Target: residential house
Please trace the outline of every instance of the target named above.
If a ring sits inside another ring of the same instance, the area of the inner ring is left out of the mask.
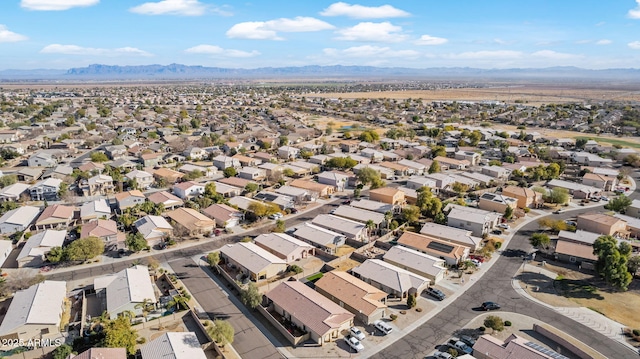
[[[40,209],[38,207],[28,206],[24,206],[8,211],[0,217],[0,233],[5,234],[11,234],[20,231],[24,231],[30,227],[32,223],[40,213]]]
[[[430,280],[432,284],[436,284],[445,278],[445,273],[447,270],[445,260],[404,246],[397,245],[388,250],[384,255],[383,260],[398,267],[426,278]]]
[[[111,209],[106,199],[99,199],[93,201],[84,203],[80,208],[80,219],[82,223],[85,223],[95,219],[109,219],[111,216]]]
[[[183,151],[183,156],[184,156],[191,159],[192,160],[200,160],[204,159],[208,157],[208,153],[205,149],[197,147],[190,147]]]
[[[105,153],[111,160],[115,160],[119,159],[124,158],[127,156],[127,150],[126,146],[122,145],[110,145],[105,147]]]
[[[6,260],[12,252],[14,248],[12,241],[8,240],[0,240],[0,268],[4,264]]]
[[[483,238],[479,237],[473,235],[471,230],[468,230],[451,227],[431,222],[427,222],[421,227],[420,233],[432,237],[464,246],[469,247],[471,252],[481,249]]]
[[[152,168],[157,167],[164,163],[164,156],[167,154],[160,152],[149,152],[147,153],[143,153],[140,155],[140,159],[144,168]]]
[[[136,185],[134,188],[144,190],[150,188],[154,181],[153,175],[148,172],[140,170],[134,170],[125,174],[126,178],[131,181],[135,181]]]
[[[629,231],[629,237],[632,238],[629,243],[634,247],[638,247],[638,251],[640,251],[640,242],[633,240],[640,238],[640,218],[632,217],[622,214],[617,213],[613,216],[626,222],[627,226],[627,230]]]
[[[628,206],[624,214],[631,217],[640,218],[640,200],[636,199],[634,199],[629,207]]]
[[[240,163],[241,166],[251,167],[255,167],[258,166],[263,163],[263,160],[258,158],[246,156],[241,154],[237,154],[231,157],[237,159]]]
[[[601,189],[605,191],[613,191],[617,184],[617,176],[609,176],[602,174],[590,173],[586,173],[582,178],[582,184],[585,185],[595,187]]]
[[[139,165],[139,164],[128,159],[124,158],[121,158],[116,160],[109,163],[109,166],[113,168],[117,168],[121,170],[122,171],[130,171],[136,169]],[[154,166],[145,166],[150,168]]]
[[[313,201],[316,199],[312,196],[311,196],[307,190],[286,185],[274,189],[274,191],[278,194],[286,196],[292,199],[294,204],[300,204],[305,201]]]
[[[184,204],[183,200],[172,194],[166,191],[155,192],[150,194],[147,198],[147,200],[157,205],[162,204],[165,209],[174,209],[183,206]]]
[[[41,178],[43,179],[52,178],[56,178],[62,180],[66,180],[67,176],[71,176],[73,172],[73,168],[67,165],[58,165],[56,166],[48,169],[42,174]]]
[[[166,238],[171,236],[173,232],[173,228],[169,222],[164,217],[152,215],[147,215],[134,222],[134,226],[147,242],[147,245],[151,247],[158,245]]]
[[[543,206],[544,202],[542,193],[536,192],[531,189],[517,186],[505,186],[502,190],[502,194],[517,199],[517,208],[539,208]]]
[[[394,206],[404,206],[406,203],[404,192],[396,188],[390,187],[381,187],[383,188],[371,189],[369,192],[369,196],[370,200],[377,201],[390,204]]]
[[[195,333],[191,332],[165,332],[158,337],[145,344],[140,347],[140,355],[142,359],[155,359],[159,358],[176,359],[206,359],[207,357]],[[113,358],[110,355],[103,358]],[[92,357],[86,359],[93,359],[99,357]],[[72,358],[76,359],[77,357]]]
[[[600,196],[602,189],[586,185],[568,181],[557,179],[553,179],[547,183],[547,187],[552,188],[562,188],[567,189],[572,196],[577,199],[587,199]]]
[[[31,197],[31,200],[36,201],[58,201],[58,194],[62,180],[54,178],[47,178],[49,179],[42,180],[38,182],[29,188],[29,192]]]
[[[345,244],[346,238],[344,235],[307,222],[304,222],[287,230],[287,233],[294,237],[311,244],[317,248],[329,254],[334,255],[338,247]]]
[[[412,176],[407,179],[406,187],[412,189],[417,190],[423,187],[428,187],[434,192],[438,190],[436,181],[434,179],[421,176]]]
[[[595,263],[597,257],[593,252],[593,244],[600,234],[581,230],[577,230],[576,232],[566,231],[560,231],[554,249],[554,257],[558,260],[567,263],[581,264],[582,263]]]
[[[125,234],[118,231],[116,222],[112,220],[97,219],[83,225],[81,231],[80,238],[94,237],[101,238],[107,247],[117,247],[124,248]]]
[[[470,166],[478,166],[481,158],[481,154],[476,152],[466,151],[464,151],[460,150],[455,153],[454,158],[458,160],[465,160],[469,162]]]
[[[205,166],[207,167],[195,165],[188,163],[186,163],[184,164],[178,168],[178,171],[182,173],[187,174],[191,173],[195,171],[199,171],[204,177],[208,177],[208,178],[216,176],[218,172],[217,168],[213,166]]]
[[[202,213],[206,216],[214,220],[218,227],[227,228],[232,228],[240,224],[240,223],[244,217],[242,213],[238,210],[225,204],[212,204],[212,205],[202,210]]]
[[[72,354],[68,359],[94,359],[98,358],[121,359],[127,359],[127,352],[125,348],[90,348],[77,355]]]
[[[4,202],[8,201],[15,202],[21,199],[21,196],[27,192],[31,186],[31,185],[23,183],[16,183],[0,189],[0,202]]]
[[[227,198],[238,196],[240,196],[243,191],[243,188],[239,188],[235,186],[225,184],[216,180],[215,184],[217,193],[222,195]]]
[[[220,256],[228,268],[236,269],[242,273],[252,281],[259,281],[271,278],[285,271],[288,266],[286,261],[272,254],[261,247],[253,243],[249,243],[239,242],[241,243],[228,244],[220,248]]]
[[[529,340],[519,336],[512,334],[503,341],[496,338],[488,334],[484,334],[479,337],[473,347],[473,358],[484,359],[567,359],[567,357],[534,343]]]
[[[47,253],[54,247],[62,247],[67,234],[67,230],[56,231],[58,230],[45,230],[45,231],[34,234],[26,241],[16,259],[19,268],[28,267],[40,267],[45,263]]]
[[[27,167],[19,170],[16,174],[19,181],[28,182],[32,182],[37,180],[40,179],[43,173],[43,170],[39,168],[35,168]]]
[[[359,142],[354,140],[350,140],[352,141],[342,141],[340,144],[340,148],[342,152],[347,153],[354,153],[358,151],[359,147]]]
[[[350,205],[354,207],[370,211],[372,211],[384,214],[388,212],[395,213],[397,208],[390,204],[377,201],[374,201],[366,199],[358,199],[360,200],[353,201]]]
[[[370,325],[375,321],[385,317],[387,310],[386,300],[387,294],[371,285],[343,271],[334,270],[326,273],[315,283],[315,288],[317,292],[323,295],[355,315],[355,319],[366,325]]]
[[[374,170],[381,174],[379,176],[383,179],[388,179],[394,176],[395,174],[394,170],[390,168],[384,167],[379,165],[371,164],[359,164],[354,167],[353,168],[354,173],[358,175],[359,171],[365,168],[369,168]]]
[[[585,213],[577,216],[577,229],[600,234],[601,235],[608,235],[623,238],[627,238],[629,234],[626,221],[607,214],[599,213]]]
[[[436,183],[435,192],[449,189],[457,180],[456,178],[450,175],[442,173],[434,173],[425,175],[426,178],[434,180]],[[432,188],[432,192],[434,192],[433,190]]]
[[[499,166],[491,165],[493,166],[483,166],[482,169],[482,174],[484,174],[490,176],[499,180],[506,181],[508,180],[512,172],[512,170],[508,168]]]
[[[184,200],[199,196],[204,194],[205,184],[192,181],[188,181],[175,184],[172,189],[173,193],[178,197]]]
[[[284,233],[270,233],[266,234],[261,234],[254,239],[255,244],[272,254],[284,260],[287,264],[291,264],[296,261],[306,258],[314,254],[315,247],[309,244]]]
[[[398,165],[406,166],[412,171],[407,171],[416,175],[422,175],[429,169],[423,164],[415,161],[404,159],[397,161]]]
[[[23,290],[17,291],[14,295],[0,326],[0,339],[25,342],[32,340],[51,339],[60,336],[60,326],[64,310],[67,290],[66,282],[46,280]]]
[[[117,193],[115,197],[117,207],[121,212],[125,209],[133,207],[137,205],[145,202],[146,198],[142,192],[138,190],[134,190],[130,191]]]
[[[291,197],[281,194],[268,191],[261,191],[253,196],[253,199],[269,203],[275,204],[283,210],[293,208],[295,204],[295,200]]]
[[[57,158],[48,152],[38,152],[28,157],[27,163],[29,167],[47,167],[45,168],[55,167],[58,163]]]
[[[462,160],[451,158],[440,156],[436,156],[433,160],[438,162],[440,164],[445,164],[449,169],[464,170],[471,164],[468,160]]]
[[[369,220],[374,224],[375,228],[379,229],[386,224],[385,214],[351,206],[345,205],[341,205],[331,214],[341,217],[345,218],[366,224]]]
[[[487,211],[500,213],[504,214],[506,212],[507,208],[511,208],[511,210],[515,210],[517,207],[518,201],[516,198],[507,196],[499,193],[495,193],[485,192],[480,197],[478,201],[478,207],[483,210]]]
[[[285,145],[278,148],[277,152],[278,154],[278,158],[284,159],[287,160],[292,160],[298,157],[299,155],[300,150],[297,148]]]
[[[229,177],[227,178],[221,178],[216,181],[216,183],[220,183],[234,187],[236,187],[242,190],[244,190],[248,184],[252,183],[256,184],[258,183],[243,178],[235,177]]]
[[[325,198],[329,196],[335,192],[335,187],[327,184],[323,184],[307,180],[299,179],[291,181],[290,186],[300,188],[309,191],[311,196],[317,198]]]
[[[287,281],[281,283],[265,295],[272,310],[309,334],[310,340],[319,345],[337,340],[342,338],[342,332],[347,330],[353,325],[354,315],[306,285],[298,281]]]
[[[367,283],[385,292],[390,296],[403,299],[410,295],[419,294],[430,285],[430,279],[398,267],[390,263],[377,259],[367,259],[364,263],[352,269],[353,275]]]
[[[99,195],[106,196],[113,193],[115,188],[112,176],[98,174],[86,180],[86,182],[82,181],[80,184],[80,188],[83,192],[85,196],[95,196]]]
[[[94,281],[94,287],[97,297],[103,305],[106,304],[104,310],[106,310],[112,320],[122,313],[129,310],[137,316],[143,314],[142,303],[156,304],[157,300],[151,278],[147,266],[136,265],[125,269],[117,273],[95,278]]]
[[[487,211],[480,209],[450,204],[445,208],[445,212],[448,211],[447,220],[447,225],[456,228],[471,230],[474,236],[481,237],[486,234],[497,225],[499,220],[502,218],[502,214]]]
[[[417,174],[414,168],[412,168],[406,165],[401,164],[398,162],[389,162],[385,161],[385,162],[378,163],[380,167],[386,168],[392,171],[395,175],[400,176],[410,176],[416,174]]]
[[[40,230],[62,228],[68,228],[73,221],[74,217],[75,207],[57,204],[45,208],[36,221],[35,224],[36,229]]]
[[[379,162],[383,161],[384,157],[383,153],[379,151],[369,148],[364,148],[360,153],[360,155],[369,159],[372,163]]]
[[[213,158],[213,165],[219,169],[220,170],[224,170],[224,169],[232,167],[237,169],[241,167],[242,166],[240,162],[237,158],[232,157],[223,155],[219,155]]]
[[[312,221],[313,224],[332,231],[339,233],[352,240],[361,241],[366,243],[369,239],[369,234],[365,224],[337,216],[326,214],[319,214]]]
[[[344,191],[348,184],[350,176],[344,173],[339,172],[335,171],[325,171],[317,174],[317,179],[318,183],[327,185],[331,186],[335,188],[338,193]]]
[[[164,181],[168,184],[173,184],[180,181],[184,175],[184,174],[174,170],[167,168],[163,167],[154,171],[153,175],[156,181]]]
[[[467,246],[461,245],[448,241],[425,235],[409,232],[404,232],[402,236],[398,240],[398,244],[415,250],[437,258],[443,259],[447,265],[454,267],[467,259],[471,249]]]
[[[180,229],[179,233],[190,236],[194,236],[198,235],[211,233],[215,227],[215,221],[210,219],[196,210],[189,208],[179,208],[165,214],[175,223],[174,229]]]
[[[587,152],[572,152],[571,156],[574,162],[590,166],[599,167],[609,167],[613,164],[613,160],[609,158],[603,158],[595,154]]]
[[[1,130],[0,133],[0,143],[10,143],[19,141],[23,136],[22,132],[18,130]]]
[[[254,181],[261,181],[265,180],[267,176],[266,171],[266,170],[260,168],[250,167],[244,167],[238,171],[238,177],[249,180]]]

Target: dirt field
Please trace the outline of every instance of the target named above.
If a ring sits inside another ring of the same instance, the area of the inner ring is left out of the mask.
[[[636,89],[623,89],[573,88],[569,86],[563,87],[523,85],[521,86],[500,86],[476,89],[453,89],[405,91],[369,92],[337,93],[326,93],[314,95],[319,97],[330,98],[384,98],[397,99],[418,98],[428,101],[498,101],[510,103],[520,102],[531,105],[557,103],[614,100],[619,101],[640,101],[640,92]]]

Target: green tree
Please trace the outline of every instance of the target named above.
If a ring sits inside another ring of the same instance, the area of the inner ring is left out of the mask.
[[[512,207],[508,206],[505,209],[504,215],[503,215],[505,219],[509,220],[513,217],[514,211]]]
[[[191,296],[185,292],[181,292],[180,294],[174,296],[166,305],[170,308],[175,308],[177,311],[190,309],[189,308],[189,301],[191,300]]]
[[[560,165],[556,163],[550,163],[546,168],[546,179],[554,179],[559,177],[560,173]]]
[[[146,318],[150,312],[154,310],[155,306],[151,299],[147,298],[145,298],[142,300],[144,301],[139,303],[134,306],[135,309],[141,309],[143,317]]]
[[[423,186],[417,190],[417,199],[416,204],[420,209],[423,214],[428,217],[433,218],[440,212],[442,211],[442,203],[440,199],[433,195],[430,188]]]
[[[548,235],[543,233],[535,233],[529,238],[530,243],[533,247],[540,248],[548,248],[548,247],[550,243],[550,239]]]
[[[626,242],[621,242],[617,245],[617,240],[611,236],[599,236],[593,244],[593,254],[598,258],[595,265],[595,268],[598,274],[603,277],[608,284],[621,291],[626,291],[632,279],[632,275],[629,271],[628,262],[631,255],[631,246]]]
[[[109,159],[105,153],[101,152],[92,152],[90,156],[91,161],[96,163],[107,162]]]
[[[66,256],[69,260],[76,261],[85,261],[93,258],[100,255],[104,252],[104,242],[100,238],[96,237],[88,237],[75,240],[66,248]]]
[[[247,306],[252,309],[256,308],[262,301],[262,295],[259,291],[257,285],[253,282],[249,282],[246,288],[242,289],[240,295],[241,293],[241,301]]]
[[[62,344],[54,349],[53,354],[53,359],[66,359],[70,356],[69,355],[73,353],[73,349],[70,345],[66,344]]]
[[[295,173],[293,169],[289,168],[285,168],[282,172],[283,175],[289,177],[291,177],[295,176]]]
[[[409,294],[407,298],[407,307],[410,308],[414,308],[417,304],[416,296],[413,294]]]
[[[469,186],[466,184],[459,182],[454,182],[452,185],[451,189],[459,195],[468,191],[469,190]]]
[[[279,142],[280,146],[284,146],[289,144],[289,140],[287,136],[280,136],[279,138]]]
[[[430,174],[437,173],[441,172],[441,168],[439,162],[434,160],[431,164],[428,170],[429,175]]]
[[[50,250],[46,255],[47,260],[51,263],[58,263],[64,260],[65,258],[65,251],[60,247],[54,247],[50,249]]]
[[[413,224],[418,222],[420,218],[420,210],[417,206],[410,205],[406,206],[402,209],[402,217],[404,221],[408,223]]]
[[[223,347],[228,344],[233,343],[234,339],[234,334],[235,332],[233,326],[229,322],[222,320],[217,319],[213,323],[207,330],[212,339],[219,345]]]
[[[0,188],[4,188],[5,187],[16,183],[17,181],[17,175],[13,174],[9,175],[5,175],[0,177]]]
[[[136,232],[135,234],[131,233],[127,233],[125,243],[127,247],[128,248],[134,252],[138,252],[148,247],[147,241],[145,240],[143,236],[140,232]]]
[[[358,179],[362,184],[366,185],[370,184],[372,189],[383,187],[385,183],[381,178],[379,172],[371,168],[367,167],[360,170],[357,175]]]
[[[259,185],[255,183],[249,183],[245,186],[244,190],[248,193],[253,193],[259,190]]]
[[[237,170],[233,167],[228,167],[223,170],[223,172],[224,176],[228,178],[231,177],[235,177],[237,174]]]
[[[490,328],[494,331],[500,332],[504,330],[504,322],[501,317],[490,315],[485,318],[484,323],[483,323],[486,328]]]
[[[628,261],[628,269],[632,276],[635,276],[640,268],[640,256],[636,255],[637,256],[631,256]]]
[[[109,320],[102,324],[103,326],[104,337],[102,346],[110,348],[126,348],[129,355],[134,355],[136,352],[136,343],[138,336],[137,331],[131,327],[131,323],[129,319],[123,315],[113,320]]]
[[[275,226],[272,230],[272,232],[279,233],[284,233],[286,228],[285,222],[279,219],[275,221]]]
[[[585,146],[588,141],[588,139],[586,138],[580,138],[576,140],[575,147],[578,149],[584,149]]]
[[[217,251],[213,252],[210,252],[207,256],[207,261],[210,267],[215,267],[220,261],[220,253]]]
[[[568,190],[564,188],[557,187],[552,189],[544,199],[546,202],[558,204],[564,204],[568,202],[569,198],[569,194]]]
[[[629,197],[622,195],[619,196],[610,200],[604,207],[604,208],[618,212],[623,213],[625,212],[627,208],[631,205],[632,201]]]
[[[434,218],[434,222],[438,224],[445,225],[447,224],[447,218],[445,214],[441,211],[442,212],[438,212]]]
[[[433,146],[431,150],[431,154],[432,158],[441,157],[446,157],[446,150],[444,146]]]
[[[359,139],[362,141],[372,143],[379,140],[379,136],[377,132],[373,130],[367,130],[363,132],[359,135]]]

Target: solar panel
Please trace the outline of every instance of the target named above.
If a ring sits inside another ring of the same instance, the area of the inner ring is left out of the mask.
[[[454,248],[454,246],[449,245],[439,242],[431,241],[427,246],[427,248],[431,249],[445,253],[451,253]]]
[[[524,344],[533,349],[551,357],[555,359],[569,359],[569,358],[554,351],[544,347],[532,342],[528,342]]]

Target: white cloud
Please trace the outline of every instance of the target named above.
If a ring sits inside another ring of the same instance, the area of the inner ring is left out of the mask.
[[[20,7],[30,10],[45,11],[58,11],[67,10],[76,7],[87,7],[92,6],[98,4],[100,0],[21,0]]]
[[[147,15],[170,15],[193,16],[199,16],[204,14],[207,10],[207,6],[201,3],[197,0],[164,0],[159,2],[148,2],[129,9],[130,12]]]
[[[24,41],[28,39],[29,38],[25,36],[11,31],[4,25],[0,25],[0,43],[9,42],[15,42]]]
[[[410,13],[396,8],[390,5],[384,5],[376,7],[364,6],[356,4],[353,5],[342,2],[338,2],[331,5],[320,13],[322,16],[345,16],[358,19],[373,18],[385,18],[406,17],[411,15]]]
[[[572,54],[566,53],[562,53],[550,50],[543,50],[532,53],[531,56],[539,57],[548,59],[563,60],[570,59],[574,59],[580,57],[580,56]]]
[[[189,53],[198,54],[205,54],[222,57],[245,58],[253,57],[261,54],[257,51],[253,51],[249,52],[240,50],[230,49],[225,49],[221,47],[214,45],[198,45],[185,50],[185,52]]]
[[[523,57],[523,53],[519,51],[505,50],[492,51],[486,50],[482,50],[484,51],[466,52],[455,54],[446,55],[447,58],[456,59],[469,59],[473,60],[478,59],[515,59]]]
[[[336,31],[338,35],[337,40],[352,41],[383,42],[399,42],[404,40],[408,37],[402,33],[402,29],[400,26],[396,26],[388,22],[377,23],[369,22],[362,22],[352,27],[343,29]]]
[[[640,41],[634,41],[627,44],[629,48],[636,50],[640,50]]]
[[[431,46],[444,44],[448,42],[448,39],[439,37],[436,37],[428,35],[422,35],[419,39],[414,42],[414,44],[419,45]]]
[[[580,40],[576,41],[576,44],[587,44],[592,42],[592,40]]]
[[[637,5],[636,8],[632,9],[628,11],[628,17],[634,19],[640,19],[640,0],[636,0]]]
[[[39,53],[52,54],[81,55],[92,56],[120,57],[121,56],[141,56],[148,57],[153,55],[145,51],[131,47],[125,47],[112,49],[83,47],[75,45],[70,45],[52,44],[44,47]]]
[[[328,56],[334,57],[367,58],[373,57],[380,58],[416,58],[420,56],[420,53],[414,50],[394,50],[388,47],[384,47],[368,45],[352,47],[341,50],[333,48],[327,48],[323,49],[323,53]]]
[[[234,38],[262,40],[285,40],[277,34],[280,32],[311,32],[334,29],[334,26],[321,20],[310,17],[296,17],[292,19],[283,18],[262,22],[244,22],[236,24],[229,29],[226,33],[227,37]]]
[[[596,41],[595,44],[598,45],[608,45],[612,43],[612,41],[608,39],[603,39]]]

